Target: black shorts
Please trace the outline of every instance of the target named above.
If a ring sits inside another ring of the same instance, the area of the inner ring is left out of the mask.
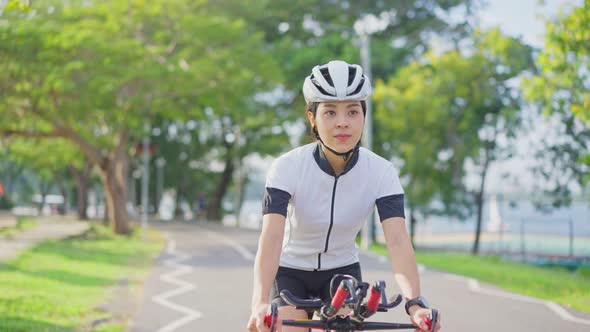
[[[295,296],[303,299],[316,298],[321,298],[325,302],[330,301],[330,282],[333,276],[337,274],[343,274],[350,275],[362,282],[360,263],[355,263],[346,266],[328,270],[318,271],[309,271],[301,270],[279,266],[271,291],[270,298],[271,302],[275,303],[279,306],[286,306],[287,304],[280,296],[280,291],[286,289],[290,291]]]

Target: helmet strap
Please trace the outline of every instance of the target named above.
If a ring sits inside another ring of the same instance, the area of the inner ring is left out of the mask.
[[[360,139],[357,143],[354,148],[346,152],[342,153],[343,152],[338,152],[334,150],[324,143],[321,138],[317,134],[317,138],[321,143],[324,147],[325,147],[332,153],[338,156],[339,156],[343,157],[344,161],[348,161],[350,158],[354,153],[354,152],[358,150],[360,145]]]

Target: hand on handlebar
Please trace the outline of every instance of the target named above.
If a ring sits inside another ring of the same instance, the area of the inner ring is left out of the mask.
[[[436,325],[433,329],[432,324],[432,318],[433,318],[431,309],[419,308],[411,312],[411,322],[419,328],[414,331],[419,332],[423,331],[426,332],[438,332],[441,327],[440,318],[440,314],[437,314]]]
[[[249,332],[270,332],[270,328],[265,324],[265,318],[269,310],[270,306],[269,304],[261,304],[256,306],[252,308],[252,313],[247,326]]]

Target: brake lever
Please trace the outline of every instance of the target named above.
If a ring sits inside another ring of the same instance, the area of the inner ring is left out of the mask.
[[[361,282],[358,286],[357,295],[357,301],[355,305],[354,306],[353,316],[355,317],[359,317],[359,316],[366,306],[362,304],[363,300],[366,298],[368,289],[369,289],[369,284],[365,282]]]
[[[381,304],[388,304],[387,299],[385,291],[386,285],[384,280],[380,280],[374,285],[380,290],[381,294]]]
[[[275,326],[277,321],[278,313],[278,308],[276,303],[272,303],[271,306],[270,314],[267,314],[264,319],[265,325],[270,328],[270,332],[275,332]]]
[[[437,309],[431,309],[431,313],[430,318],[424,318],[424,321],[429,328],[430,330],[430,332],[435,332],[436,327],[438,320],[439,314]]]
[[[346,299],[349,300],[344,302],[347,303],[355,305],[358,301],[358,296],[356,290],[356,283],[355,283],[351,280],[344,280],[343,283],[345,283],[349,291],[349,295],[350,299]]]

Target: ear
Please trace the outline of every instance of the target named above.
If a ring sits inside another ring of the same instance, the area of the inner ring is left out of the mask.
[[[308,121],[309,121],[312,128],[315,127],[315,120],[312,112],[310,111],[307,112]]]

